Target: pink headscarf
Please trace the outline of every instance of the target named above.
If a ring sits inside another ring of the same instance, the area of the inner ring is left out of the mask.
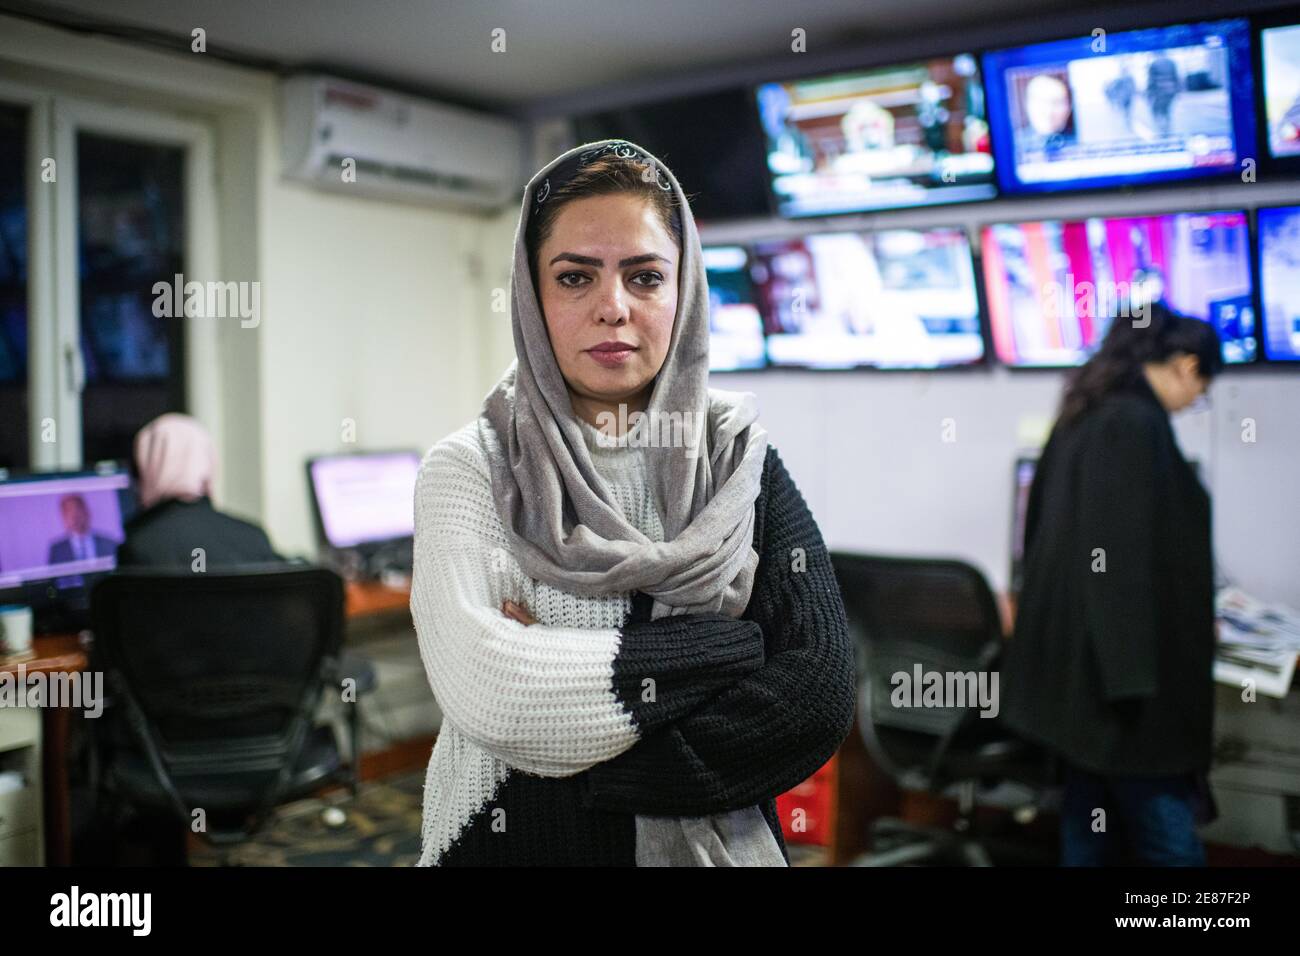
[[[191,501],[210,494],[216,459],[213,442],[204,427],[191,416],[167,412],[146,425],[137,433],[134,443],[135,458],[140,478],[140,495],[142,508],[147,508],[163,500],[176,499]]]

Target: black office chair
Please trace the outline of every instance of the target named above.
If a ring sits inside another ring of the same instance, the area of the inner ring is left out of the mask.
[[[902,787],[939,794],[956,786],[959,816],[952,830],[910,824],[885,817],[873,822],[873,848],[890,847],[855,860],[853,866],[889,866],[933,862],[992,865],[985,843],[972,833],[977,786],[1012,780],[1028,786],[1035,795],[1020,816],[1036,802],[1036,790],[1046,773],[1045,756],[998,725],[998,721],[980,716],[980,701],[967,699],[965,707],[945,699],[945,706],[895,706],[891,697],[900,688],[908,686],[894,675],[904,674],[912,684],[919,664],[922,676],[928,673],[992,673],[1002,648],[1002,629],[995,600],[981,573],[964,561],[831,554],[860,659],[858,725],[871,758]]]
[[[355,766],[344,769],[332,727],[313,725],[323,686],[339,687],[343,620],[343,587],[337,575],[326,569],[278,566],[219,573],[193,573],[187,570],[122,571],[101,581],[93,590],[91,610],[97,659],[106,670],[115,705],[104,712],[111,741],[102,774],[106,792],[132,807],[161,812],[190,827],[199,808],[206,814],[206,839],[218,845],[240,842],[255,833],[273,807],[337,780],[355,782]]]

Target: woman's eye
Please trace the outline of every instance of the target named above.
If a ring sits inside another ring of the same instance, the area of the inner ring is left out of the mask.
[[[566,272],[556,277],[556,282],[565,288],[576,289],[590,281],[589,277],[582,273],[576,272]],[[639,273],[631,278],[633,282],[646,288],[655,288],[663,283],[664,279],[662,274],[652,270]]]

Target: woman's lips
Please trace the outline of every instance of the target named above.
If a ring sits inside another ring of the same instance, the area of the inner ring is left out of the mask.
[[[636,347],[624,342],[611,341],[599,344],[586,351],[597,363],[607,368],[619,368],[637,351]]]

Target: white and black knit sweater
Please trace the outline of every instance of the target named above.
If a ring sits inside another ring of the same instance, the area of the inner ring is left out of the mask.
[[[427,675],[444,717],[425,780],[421,865],[635,865],[635,815],[701,816],[758,805],[785,853],[774,798],[811,775],[835,751],[851,727],[855,696],[853,657],[838,587],[818,528],[774,449],[768,451],[756,513],[754,545],[761,557],[749,606],[740,620],[710,613],[651,620],[645,595],[582,598],[527,578],[511,555],[493,501],[489,471],[474,423],[434,445],[422,463],[415,499],[415,555],[411,608]],[[663,540],[639,455],[596,447],[591,429],[587,446],[631,523],[653,540]],[[526,627],[505,617],[499,608],[507,598],[527,607],[539,623]]]

